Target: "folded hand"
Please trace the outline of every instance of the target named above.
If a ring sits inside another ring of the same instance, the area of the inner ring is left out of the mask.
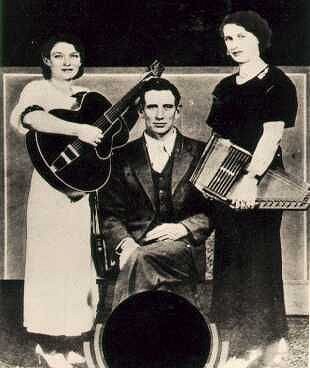
[[[132,253],[135,249],[139,247],[139,244],[137,243],[132,239],[128,240],[124,243],[122,251],[120,255],[119,262],[119,266],[120,270],[122,270],[125,264]]]
[[[188,231],[184,225],[179,223],[175,224],[176,223],[165,223],[160,225],[159,225],[154,228],[146,234],[145,239],[145,241],[157,240],[159,240],[157,241],[170,239],[171,240],[176,240],[181,238],[187,235]]]

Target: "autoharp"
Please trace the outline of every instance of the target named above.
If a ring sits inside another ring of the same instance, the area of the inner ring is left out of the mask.
[[[252,157],[251,153],[242,148],[219,136],[214,134],[210,138],[202,155],[189,181],[207,197],[229,204],[231,195],[238,185]],[[273,170],[269,169],[258,183],[258,193],[256,203],[256,208],[267,209],[298,210],[307,210],[310,204],[310,184],[305,182],[301,179],[293,176],[287,173],[283,170]]]

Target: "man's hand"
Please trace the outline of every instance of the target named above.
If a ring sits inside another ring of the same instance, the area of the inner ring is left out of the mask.
[[[147,233],[145,237],[145,241],[158,240],[158,241],[170,239],[171,240],[176,240],[181,238],[187,235],[188,231],[186,227],[182,224],[178,223],[179,224],[171,223],[166,223],[159,225]]]
[[[127,239],[126,239],[122,246],[122,251],[120,255],[119,262],[119,266],[120,270],[122,270],[125,264],[132,253],[135,249],[139,247],[139,244],[133,239],[129,238]]]

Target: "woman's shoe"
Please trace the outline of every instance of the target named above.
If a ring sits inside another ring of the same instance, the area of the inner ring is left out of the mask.
[[[40,345],[38,343],[35,348],[35,353],[37,357],[38,361],[38,365],[41,366],[42,364],[41,355],[42,357],[43,351]]]
[[[67,355],[67,357],[66,358],[69,363],[73,365],[78,364],[82,364],[86,362],[86,361],[85,357],[80,354],[73,351],[70,351]]]
[[[289,349],[288,342],[283,338],[282,338],[278,341],[273,343],[273,344],[268,345],[264,353],[263,364],[264,362],[264,367],[273,368],[288,368],[289,364],[288,365],[289,357]]]
[[[258,349],[251,350],[245,354],[245,356],[241,358],[237,358],[234,356],[228,359],[225,364],[219,367],[220,368],[256,368],[258,365],[262,356],[262,351],[259,347]]]
[[[40,366],[44,361],[48,367],[53,368],[73,368],[73,367],[65,358],[63,354],[57,353],[56,352],[50,353],[45,353],[42,348],[39,344],[37,344],[35,350],[35,352],[38,358],[39,364]]]

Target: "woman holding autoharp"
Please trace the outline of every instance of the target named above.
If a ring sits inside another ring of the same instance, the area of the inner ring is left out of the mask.
[[[213,103],[207,122],[214,132],[252,153],[252,158],[238,187],[231,197],[233,208],[216,203],[217,221],[215,244],[214,289],[211,315],[219,325],[225,338],[229,338],[231,343],[231,354],[240,355],[242,350],[255,354],[268,367],[273,367],[279,360],[286,361],[288,355],[287,338],[287,328],[283,292],[280,230],[282,214],[281,210],[258,210],[254,209],[259,181],[268,168],[283,167],[281,149],[279,145],[285,128],[293,127],[297,111],[297,100],[295,86],[282,70],[265,62],[261,56],[270,45],[271,31],[267,22],[259,15],[252,11],[240,11],[226,16],[220,27],[220,31],[226,45],[227,53],[238,65],[238,72],[221,80],[215,88],[213,94]]]

